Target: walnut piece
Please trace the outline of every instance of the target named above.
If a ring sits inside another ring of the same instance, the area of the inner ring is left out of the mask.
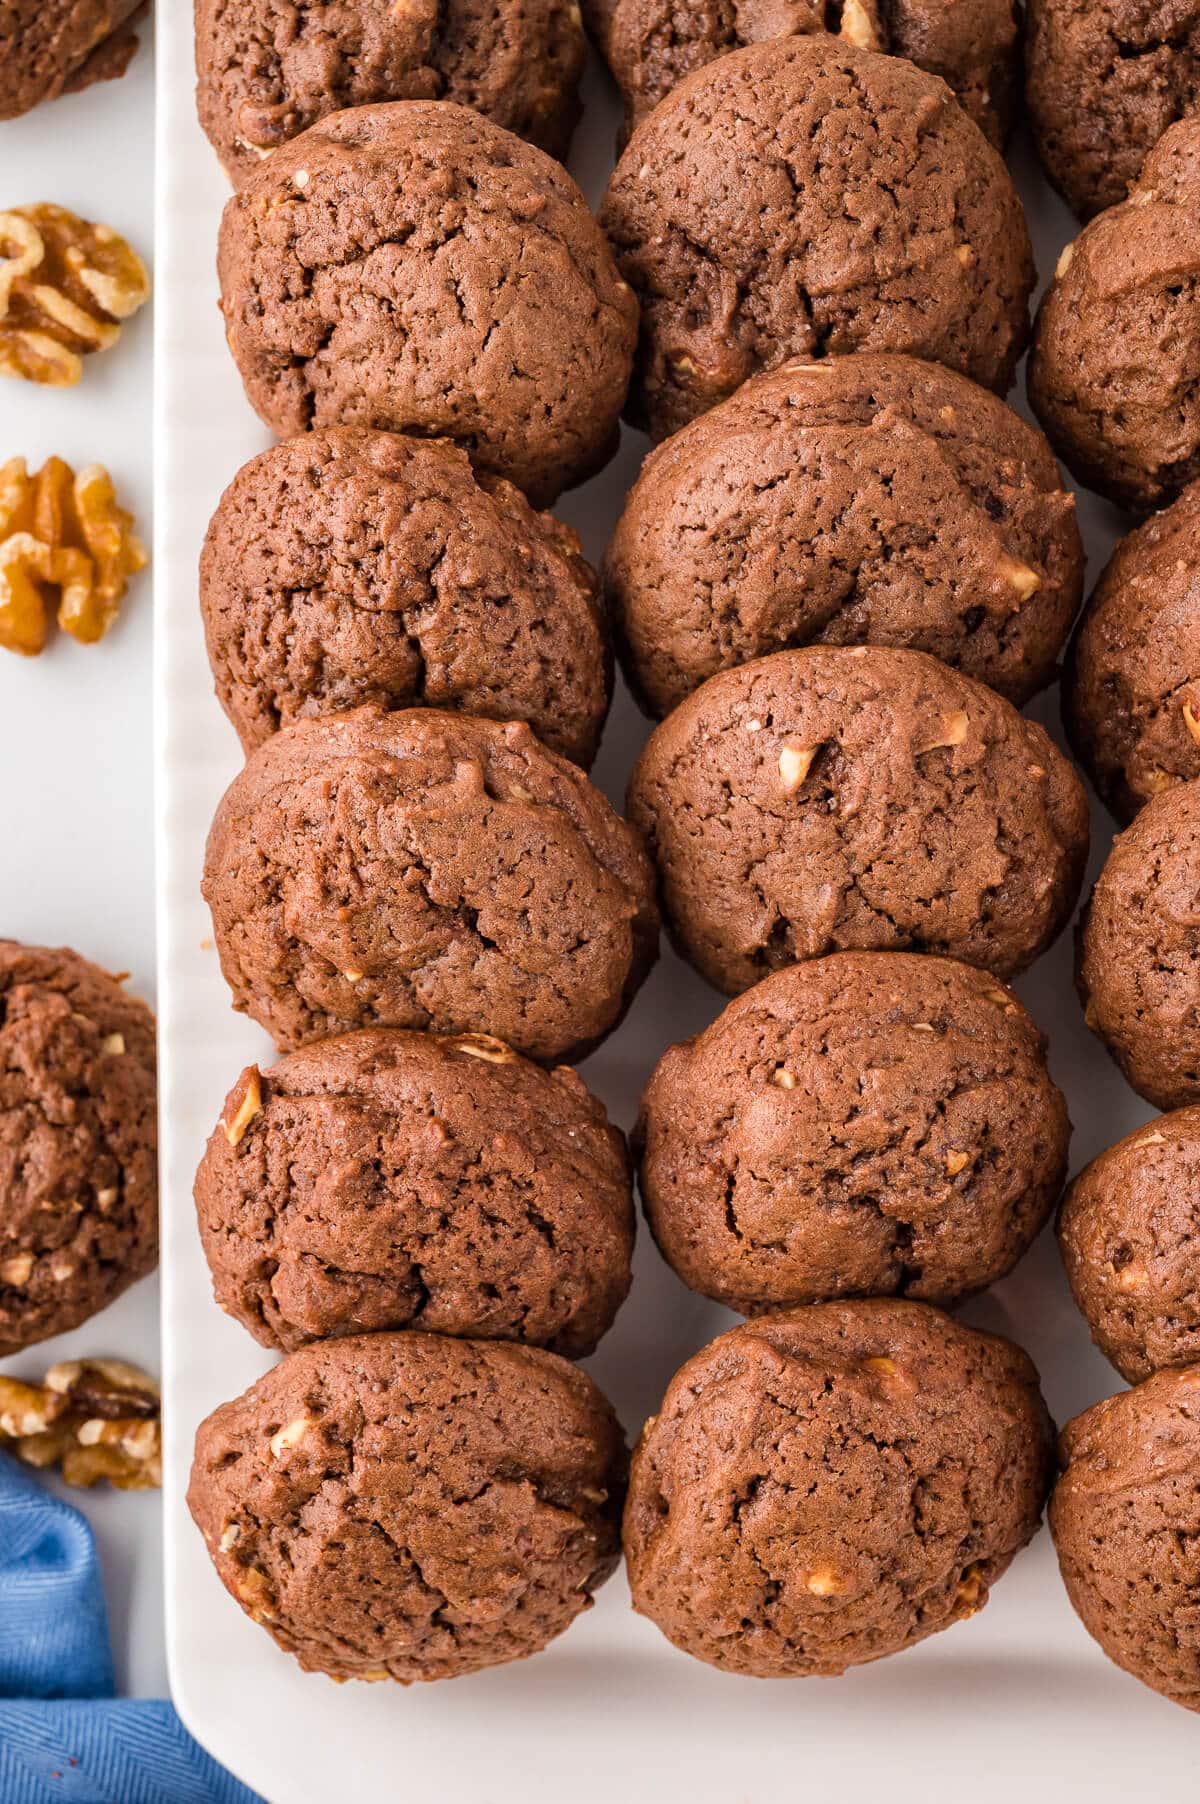
[[[80,643],[94,643],[104,636],[115,621],[131,575],[145,567],[148,555],[133,530],[133,517],[117,503],[111,478],[101,465],[90,465],[76,475],[62,459],[53,456],[32,476],[22,457],[0,464],[0,646],[27,656],[40,654],[46,643],[50,624],[49,591],[58,590],[57,624]]]
[[[150,293],[147,269],[128,243],[109,227],[87,221],[63,208],[45,203],[0,212],[0,374],[20,377],[47,385],[71,386],[81,378],[83,355],[109,348],[119,339],[121,323],[143,306]]]
[[[0,1444],[27,1464],[41,1470],[57,1464],[66,1483],[87,1488],[104,1479],[123,1490],[156,1489],[161,1483],[161,1405],[158,1385],[147,1374],[122,1361],[102,1360],[62,1362],[49,1370],[41,1387],[0,1376]]]
[[[240,1143],[250,1124],[262,1110],[261,1075],[257,1066],[250,1066],[243,1074],[245,1086],[239,1105],[231,1120],[227,1122],[222,1118],[219,1124],[230,1146],[235,1147]]]

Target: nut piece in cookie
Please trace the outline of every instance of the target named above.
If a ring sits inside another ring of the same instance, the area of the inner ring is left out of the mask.
[[[846,1296],[898,1294],[949,1305],[1009,1272],[1044,1224],[1065,1181],[1069,1128],[1065,1101],[1046,1070],[1044,1039],[1014,994],[989,974],[928,954],[845,952],[790,967],[765,979],[729,1005],[707,1030],[665,1052],[643,1095],[636,1138],[641,1196],[658,1246],[685,1284],[743,1313]]]
[[[1081,920],[1078,938],[1078,985],[1088,1025],[1100,1036],[1135,1090],[1158,1108],[1170,1109],[1200,1101],[1200,924],[1195,903],[1200,887],[1200,782],[1185,782],[1169,788],[1146,804],[1129,827],[1116,838]]]
[[[154,1019],[145,1004],[126,993],[117,980],[71,951],[36,948],[0,939],[0,1357],[77,1327],[155,1267],[158,1254]]]
[[[681,951],[718,987],[735,994],[782,966],[843,949],[937,951],[1007,977],[1023,970],[1050,944],[1072,913],[1089,844],[1086,797],[1074,770],[1045,733],[992,691],[921,653],[872,647],[813,647],[776,654],[709,678],[654,731],[631,777],[627,809],[658,865],[663,905]],[[783,762],[787,749],[804,748],[802,760]]]
[[[617,1564],[627,1457],[619,1424],[603,1395],[580,1369],[541,1349],[424,1334],[388,1333],[323,1343],[291,1354],[241,1397],[217,1409],[199,1428],[187,1501],[223,1583],[247,1613],[305,1668],[343,1679],[414,1681],[450,1678],[534,1654],[570,1626]]]
[[[253,1066],[234,1087],[196,1176],[195,1202],[217,1301],[264,1345],[292,1349],[315,1339],[400,1328],[526,1342],[576,1358],[592,1352],[628,1291],[633,1237],[631,1180],[623,1137],[572,1070],[536,1067],[494,1039],[374,1029],[318,1041],[261,1073]]]
[[[1063,678],[1064,717],[1071,743],[1098,791],[1120,821],[1127,823],[1147,800],[1173,784],[1200,776],[1200,485],[1192,483],[1173,504],[1135,529],[1116,549],[1099,580],[1074,635]]]
[[[659,440],[732,393],[749,376],[797,357],[809,360],[858,350],[904,352],[947,365],[1004,394],[1028,338],[1028,303],[1035,275],[1022,208],[1004,162],[940,80],[908,64],[823,35],[776,40],[737,50],[689,76],[636,129],[609,183],[601,214],[622,274],[641,302],[641,335],[627,417]]]
[[[232,179],[239,181],[282,144],[339,109],[399,100],[443,99],[469,106],[564,161],[578,112],[577,88],[586,55],[580,15],[572,0],[533,0],[497,7],[462,0],[441,7],[436,0],[340,0],[340,5],[297,8],[288,0],[196,0],[197,105],[201,122]]]
[[[1067,1593],[1086,1628],[1117,1665],[1168,1699],[1192,1710],[1200,1710],[1200,1668],[1195,1629],[1200,1599],[1200,1540],[1196,1532],[1197,1479],[1200,1474],[1200,1365],[1154,1375],[1135,1388],[1110,1397],[1070,1421],[1059,1439],[1062,1472],[1050,1503],[1049,1520]]]
[[[1192,1106],[1160,1116],[1101,1153],[1075,1179],[1066,1193],[1058,1225],[1059,1244],[1074,1297],[1099,1347],[1130,1383],[1140,1381],[1159,1369],[1190,1364],[1200,1359],[1200,1276],[1194,1250],[1200,1239],[1200,1107]]]
[[[723,1670],[759,1677],[830,1675],[901,1650],[981,1610],[992,1585],[1036,1531],[1052,1473],[1052,1429],[1031,1360],[1010,1341],[967,1329],[926,1304],[872,1299],[774,1313],[722,1335],[680,1369],[634,1451],[623,1536],[633,1603],[680,1649]]]
[[[388,709],[423,704],[501,719],[526,719],[545,744],[587,767],[594,755],[611,693],[611,656],[595,578],[571,529],[534,509],[502,478],[475,475],[465,453],[454,446],[358,428],[332,428],[274,446],[246,464],[225,492],[209,527],[200,566],[201,605],[217,693],[248,753],[280,727],[300,718],[372,703]]]
[[[280,437],[336,425],[369,426],[455,441],[468,451],[476,469],[511,480],[539,507],[601,468],[615,450],[637,331],[637,304],[576,184],[559,163],[471,110],[446,102],[403,101],[337,112],[264,160],[225,207],[218,259],[227,337],[253,407]]]
[[[1145,513],[1172,500],[1200,471],[1200,388],[1195,381],[1200,349],[1200,119],[1191,116],[1171,128],[1151,152],[1128,199],[1096,217],[1065,252],[1038,312],[1028,374],[1029,401],[1058,453],[1079,481],[1132,511]]]
[[[660,717],[711,674],[765,654],[810,643],[875,643],[925,651],[985,682],[1019,705],[1048,683],[1082,595],[1083,553],[1073,504],[1045,438],[988,391],[946,369],[909,357],[865,353],[793,364],[753,379],[652,452],[629,496],[605,558],[604,583],[631,682],[651,712]]]
[[[657,955],[658,924],[652,869],[637,833],[574,765],[542,746],[524,723],[499,724],[459,713],[363,708],[286,727],[259,748],[226,793],[209,835],[204,884],[223,970],[238,1008],[260,1021],[283,1051],[356,1026],[389,1026],[496,1035],[519,1052],[545,1062],[578,1056],[615,1026]]]

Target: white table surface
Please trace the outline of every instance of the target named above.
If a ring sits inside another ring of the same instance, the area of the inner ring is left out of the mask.
[[[130,971],[130,988],[152,1001],[155,969],[151,646],[152,593],[149,573],[135,579],[118,624],[101,644],[87,648],[59,635],[38,660],[0,652],[0,935],[53,946],[67,944],[109,969]],[[50,200],[120,230],[150,263],[153,249],[153,62],[150,26],[126,78],[43,107],[22,119],[0,123],[0,208]],[[87,359],[83,379],[75,389],[53,390],[14,380],[0,382],[0,460],[25,455],[32,469],[53,453],[78,466],[103,462],[148,543],[152,524],[152,307],[131,320],[114,350]],[[167,1683],[162,1622],[161,1509],[157,1493],[120,1493],[104,1487],[92,1492],[63,1491],[86,1512],[96,1531],[109,1602],[119,1688],[134,1695],[164,1695]],[[118,1356],[159,1370],[158,1284],[150,1278],[75,1333],[43,1343],[0,1365],[13,1375],[37,1377],[57,1359],[87,1354]]]

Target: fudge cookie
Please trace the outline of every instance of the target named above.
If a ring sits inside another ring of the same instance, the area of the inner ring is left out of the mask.
[[[158,1257],[155,1038],[152,1012],[108,974],[70,950],[49,950],[0,939],[0,1357],[79,1326],[153,1269]]]
[[[1031,1360],[1007,1340],[970,1330],[925,1304],[874,1299],[777,1313],[732,1329],[690,1360],[672,1380],[658,1416],[646,1425],[634,1455],[623,1527],[633,1605],[682,1650],[728,1671],[759,1677],[830,1675],[901,1650],[983,1608],[992,1585],[1038,1528],[1051,1473],[1052,1430]]]
[[[1169,508],[1144,523],[1119,545],[1099,581],[1073,639],[1064,674],[1063,694],[1064,716],[1071,742],[1101,796],[1121,821],[1128,822],[1145,801],[1173,783],[1200,776],[1200,486],[1193,483]]]
[[[1074,907],[1088,850],[1087,802],[1074,771],[1043,730],[985,687],[920,653],[864,647],[815,647],[779,653],[709,679],[654,731],[633,773],[627,810],[656,858],[665,909],[683,953],[719,988],[735,994],[781,966],[836,950],[939,951],[1005,976],[1024,970],[1056,936]]]
[[[1197,1497],[1200,1484],[1200,1366],[1157,1375],[1092,1407],[1068,1424],[1059,1441],[1063,1472],[1050,1502],[1049,1521],[1068,1595],[1085,1626],[1113,1662],[1162,1695],[1191,1710],[1200,1710],[1200,1658],[1196,1630],[1200,1601],[1200,1536],[1197,1532]]]
[[[232,1089],[197,1174],[194,1198],[217,1301],[264,1345],[291,1349],[310,1341],[391,1327],[527,1342],[578,1358],[593,1350],[629,1290],[633,1234],[631,1183],[623,1138],[572,1069],[544,1071],[489,1037],[367,1030],[318,1042],[263,1071],[251,1066]]]
[[[454,447],[354,427],[305,434],[260,454],[242,469],[219,503],[201,557],[201,603],[217,694],[248,752],[292,720],[373,702],[388,709],[422,703],[495,718],[526,720],[549,747],[587,766],[594,756],[611,694],[611,659],[594,574],[582,558],[576,534],[547,514],[537,515],[517,490],[500,478],[474,475],[465,453]]]
[[[5,0],[0,7],[0,120],[18,117],[44,101],[123,75],[138,45],[132,29],[145,9],[145,0]]]
[[[753,379],[651,454],[630,494],[606,559],[605,580],[633,683],[654,714],[664,714],[713,672],[780,649],[814,642],[886,644],[930,652],[1021,703],[1047,683],[1082,596],[1083,554],[1074,509],[1046,440],[993,395],[947,369],[905,357],[863,353],[784,367]]]
[[[201,123],[233,180],[248,176],[273,150],[338,109],[406,99],[445,99],[469,106],[555,155],[564,157],[578,113],[577,86],[585,58],[579,11],[566,0],[507,0],[503,7],[482,6],[478,0],[407,0],[400,6],[381,0],[343,0],[337,7],[298,8],[289,0],[196,0],[197,103]]]
[[[1070,1131],[1065,1100],[1047,1073],[1044,1039],[1016,997],[993,977],[947,959],[899,953],[841,953],[778,971],[730,1004],[706,1032],[665,1052],[643,1096],[637,1133],[641,1191],[648,1220],[664,1256],[686,1284],[742,1313],[851,1295],[901,1294],[948,1305],[1010,1271],[1044,1224],[1063,1188]]]
[[[1173,126],[1148,158],[1130,199],[1097,217],[1063,253],[1038,315],[1028,377],[1029,400],[1058,452],[1082,483],[1133,511],[1146,512],[1174,498],[1200,469],[1200,117]]]
[[[583,0],[586,21],[623,95],[628,127],[636,126],[685,76],[732,51],[767,38],[813,35],[827,30],[858,47],[904,57],[947,82],[965,108],[995,145],[1003,144],[1015,117],[1019,70],[1019,23],[1014,0],[867,0],[791,0],[778,10],[742,5],[726,9],[713,1],[671,10],[659,0]]]
[[[538,506],[594,473],[615,450],[636,335],[637,304],[576,184],[558,162],[472,111],[447,103],[413,101],[341,111],[279,149],[253,172],[225,207],[218,256],[227,337],[253,407],[279,436],[341,424],[403,430],[456,441],[487,472],[508,477]]]
[[[1190,1107],[1160,1117],[1106,1150],[1077,1176],[1067,1192],[1058,1224],[1059,1244],[1073,1293],[1098,1345],[1127,1381],[1135,1383],[1161,1368],[1187,1364],[1200,1359],[1200,1276],[1194,1250],[1200,1239],[1200,1107]]]
[[[582,1053],[615,1025],[656,956],[658,926],[652,870],[636,833],[573,765],[544,748],[523,723],[500,724],[426,709],[386,714],[369,707],[288,727],[263,745],[226,792],[209,835],[204,882],[223,970],[238,1008],[260,1021],[283,1051],[346,1028],[384,1026],[494,1033],[521,1052],[547,1062]]]
[[[830,36],[781,39],[739,50],[686,78],[636,131],[610,180],[601,216],[623,274],[641,301],[641,337],[627,417],[660,439],[724,398],[753,374],[789,360],[860,350],[907,352],[949,365],[1002,392],[1008,389],[1028,335],[1028,301],[1035,273],[1020,201],[1002,161],[940,80],[899,59],[874,55]]]
[[[1200,920],[1195,903],[1200,886],[1200,784],[1190,782],[1171,787],[1145,805],[1130,827],[1116,838],[1083,917],[1079,935],[1078,983],[1089,1025],[1104,1041],[1129,1082],[1147,1100],[1162,1110],[1200,1101]]]
[[[1173,122],[1195,109],[1200,97],[1200,2],[1189,0],[1026,0],[1028,17],[1026,45],[1026,98],[1039,154],[1048,177],[1078,215],[1084,219],[1124,199],[1150,150]]]
[[[304,1667],[342,1679],[417,1681],[454,1677],[537,1653],[584,1611],[619,1559],[618,1518],[627,1462],[620,1427],[604,1396],[581,1370],[541,1349],[399,1332],[328,1342],[291,1354],[242,1396],[216,1410],[198,1429],[188,1502],[222,1581],[243,1609]]]

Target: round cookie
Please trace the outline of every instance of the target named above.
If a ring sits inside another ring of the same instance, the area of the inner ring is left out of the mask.
[[[622,272],[641,302],[641,334],[627,416],[659,440],[727,396],[753,374],[788,361],[861,350],[906,352],[948,365],[1004,393],[1028,338],[1028,303],[1035,272],[1020,201],[1003,162],[940,80],[897,58],[883,57],[823,35],[770,41],[733,52],[685,79],[636,130],[610,181],[600,216]]]
[[[605,584],[632,682],[654,714],[663,715],[712,673],[784,648],[811,643],[877,643],[926,651],[982,680],[1019,705],[1048,682],[1082,596],[1083,554],[1071,496],[1043,437],[990,393],[949,370],[907,357],[863,353],[784,367],[755,378],[650,454],[628,499],[605,561]]]
[[[1124,199],[1150,150],[1172,123],[1195,109],[1200,96],[1200,4],[1195,0],[1170,0],[1164,5],[1145,0],[1027,0],[1026,99],[1039,155],[1049,179],[1083,220]]]
[[[656,957],[658,926],[652,870],[636,833],[573,765],[544,748],[523,723],[502,724],[427,709],[390,713],[367,707],[290,726],[262,745],[224,795],[209,835],[203,889],[212,911],[215,938],[235,1007],[259,1021],[284,1052],[331,1033],[372,1025],[495,1034],[520,1052],[547,1062],[580,1055],[615,1025]]]
[[[474,112],[447,102],[408,102],[342,110],[282,147],[254,171],[225,207],[218,258],[227,334],[249,401],[280,437],[335,425],[370,426],[450,439],[468,451],[477,468],[509,478],[539,507],[595,472],[615,450],[636,335],[637,306],[577,186],[559,163]]]
[[[1146,512],[1171,500],[1200,472],[1200,256],[1200,117],[1174,125],[1151,153],[1128,200],[1095,218],[1061,255],[1054,280],[1040,304],[1028,374],[1029,400],[1058,453],[1081,482],[1134,512]]]
[[[79,1326],[156,1267],[158,1251],[155,1022],[149,1009],[103,970],[68,949],[51,950],[0,939],[0,1358]]]
[[[724,1333],[680,1369],[634,1451],[623,1540],[633,1603],[680,1649],[727,1671],[760,1677],[828,1675],[902,1650],[984,1607],[990,1587],[1037,1530],[1051,1474],[1052,1430],[1031,1360],[1007,1340],[970,1330],[925,1304],[872,1299],[775,1313]]]
[[[732,1002],[705,1032],[665,1052],[644,1092],[637,1132],[640,1188],[648,1220],[662,1252],[684,1283],[744,1314],[845,1296],[899,1294],[948,1305],[1009,1272],[1047,1220],[1065,1181],[1070,1128],[1064,1098],[1045,1069],[1045,1041],[1017,998],[989,975],[946,959],[900,953],[841,953],[778,971]]]
[[[482,6],[478,0],[406,0],[402,7],[384,0],[342,0],[337,7],[298,8],[289,0],[196,0],[197,105],[201,123],[233,181],[243,179],[282,144],[339,109],[407,99],[444,99],[474,108],[499,125],[564,159],[578,112],[577,88],[586,53],[578,9],[565,0],[507,0],[503,7]]]
[[[357,428],[334,428],[278,444],[246,464],[226,491],[209,528],[200,566],[201,606],[218,697],[248,753],[280,727],[297,719],[373,702],[387,708],[424,704],[500,719],[525,719],[549,747],[587,766],[595,754],[611,691],[611,657],[594,574],[582,558],[576,534],[547,514],[536,515],[518,491],[500,478],[474,475],[465,453],[452,446]]]
[[[1072,1292],[1097,1344],[1125,1379],[1133,1384],[1160,1369],[1188,1364],[1200,1359],[1200,1277],[1194,1251],[1200,1236],[1200,1107],[1190,1107],[1161,1116],[1104,1151],[1076,1177],[1065,1195],[1058,1225],[1059,1244]]]
[[[630,1176],[623,1137],[572,1069],[544,1071],[491,1038],[367,1030],[317,1042],[263,1071],[252,1065],[232,1088],[197,1174],[194,1199],[217,1302],[265,1346],[292,1349],[312,1340],[397,1328],[525,1342],[577,1358],[592,1352],[628,1292],[634,1227]]]
[[[1007,977],[1026,968],[1055,938],[1074,907],[1087,855],[1088,817],[1083,785],[1045,732],[991,691],[921,653],[869,647],[814,647],[777,654],[710,678],[654,731],[631,777],[627,813],[645,835],[657,864],[664,907],[681,950],[717,988],[736,994],[779,967],[835,950],[907,950],[940,952]]]
[[[994,144],[1002,145],[1015,119],[1020,65],[1020,26],[1013,0],[851,0],[831,6],[827,0],[791,0],[779,9],[742,4],[725,9],[713,0],[670,10],[658,0],[583,0],[587,25],[612,72],[625,102],[627,131],[638,124],[684,77],[729,52],[774,37],[814,35],[828,30],[857,47],[903,57],[947,82],[963,106]]]
[[[1200,493],[1200,484],[1191,484],[1172,505],[1134,530],[1117,548],[1101,576],[1074,635],[1063,676],[1063,712],[1071,743],[1098,791],[1120,821],[1127,823],[1145,802],[1170,784],[1200,777]]]
[[[1200,783],[1174,785],[1146,804],[1130,826],[1116,838],[1079,924],[1078,985],[1089,1025],[1105,1043],[1133,1089],[1158,1108],[1168,1109],[1200,1101],[1200,919],[1195,902],[1200,885]]]
[[[291,1354],[240,1397],[218,1408],[199,1427],[187,1501],[222,1582],[242,1606],[305,1669],[344,1679],[419,1681],[456,1677],[536,1653],[570,1626],[617,1564],[626,1454],[619,1424],[603,1395],[581,1370],[542,1349],[398,1332],[322,1343]]]
[[[0,11],[0,121],[20,116],[41,103],[123,75],[138,45],[131,28],[145,7],[145,0],[6,0]]]
[[[1157,1692],[1189,1709],[1200,1710],[1200,1660],[1195,1627],[1200,1601],[1200,1537],[1196,1507],[1200,1474],[1200,1366],[1157,1375],[1092,1407],[1069,1423],[1060,1437],[1062,1472],[1049,1506],[1049,1520],[1067,1593],[1084,1624],[1111,1660]]]

